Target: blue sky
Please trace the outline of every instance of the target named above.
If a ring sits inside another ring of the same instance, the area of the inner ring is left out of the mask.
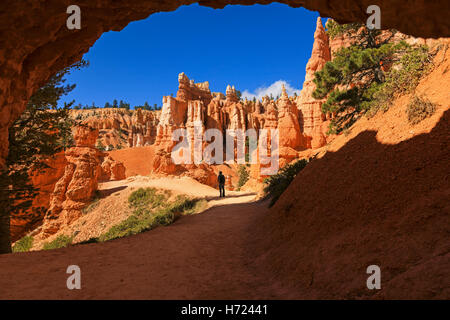
[[[62,100],[61,102],[74,100],[78,103],[91,105],[94,101],[97,106],[104,106],[105,102],[115,99],[127,101],[132,105],[143,105],[146,100],[151,105],[161,105],[163,95],[176,94],[179,72],[185,72],[188,77],[198,82],[209,81],[211,92],[225,92],[226,85],[231,84],[249,96],[280,89],[280,80],[287,82],[291,86],[290,91],[301,89],[305,73],[305,67],[311,53],[316,22],[319,13],[300,8],[293,8],[280,4],[244,6],[230,6],[216,10],[195,5],[181,7],[175,12],[153,14],[147,19],[131,23],[120,32],[107,32],[97,41],[84,58],[90,61],[90,66],[80,71],[75,71],[67,77],[69,83],[77,84],[76,89]]]

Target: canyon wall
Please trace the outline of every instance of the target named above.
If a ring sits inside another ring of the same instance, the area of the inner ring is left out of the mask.
[[[327,116],[321,112],[321,106],[324,100],[315,100],[311,95],[315,88],[313,81],[314,73],[322,68],[326,62],[331,60],[331,49],[328,37],[319,16],[317,23],[311,57],[306,67],[306,75],[302,90],[298,97],[289,97],[283,85],[281,96],[277,99],[271,99],[267,96],[259,100],[240,100],[237,95],[235,87],[230,85],[226,88],[225,95],[221,93],[211,93],[208,82],[198,84],[191,80],[182,72],[179,76],[179,88],[176,97],[164,97],[160,119],[158,124],[155,145],[158,151],[154,165],[155,172],[174,173],[184,171],[182,167],[174,165],[170,157],[170,153],[177,142],[172,140],[172,134],[177,129],[186,129],[192,138],[194,126],[197,123],[202,135],[206,129],[217,129],[225,136],[225,130],[248,129],[279,129],[279,142],[280,162],[281,166],[297,158],[297,152],[306,149],[323,147],[329,141],[330,137],[325,134],[329,123]]]
[[[11,237],[12,241],[18,240],[29,231],[39,227],[35,232],[39,233],[39,238],[44,238],[58,231],[61,225],[66,225],[79,218],[83,210],[91,201],[97,189],[98,181],[115,180],[125,179],[125,168],[122,163],[115,161],[106,153],[102,152],[95,148],[99,130],[86,127],[74,127],[73,132],[75,146],[54,156],[54,158],[48,160],[49,169],[39,172],[31,172],[32,182],[35,187],[39,189],[38,195],[34,198],[32,207],[26,212],[22,212],[11,217]]]
[[[90,127],[99,131],[99,134],[96,145],[101,146],[107,151],[114,149],[119,149],[129,147],[136,147],[152,145],[155,142],[157,125],[159,122],[160,111],[151,111],[139,109],[137,110],[131,110],[112,108],[96,108],[98,109],[78,110],[71,110],[71,117],[76,120]]]
[[[273,129],[278,128],[280,132],[280,150],[293,149],[285,154],[296,155],[296,150],[307,147],[303,133],[300,128],[299,118],[301,112],[293,98],[289,98],[284,87],[280,99],[274,100],[265,97],[260,101],[239,100],[235,86],[227,86],[225,95],[218,93],[210,93],[208,83],[196,84],[183,73],[179,77],[179,89],[176,97],[164,97],[160,120],[157,127],[157,134],[154,146],[158,150],[154,165],[154,172],[174,173],[198,167],[191,165],[182,167],[174,165],[170,154],[173,148],[178,142],[172,140],[172,136],[175,130],[183,128],[187,131],[192,151],[194,147],[194,130],[198,130],[202,137],[207,129],[218,129],[224,138],[227,130],[240,130],[255,129],[258,134],[260,129]],[[194,162],[193,151],[191,153],[190,162]],[[206,143],[202,143],[201,149],[204,150]]]
[[[68,16],[66,9],[73,4],[71,0],[49,0],[45,1],[33,0],[4,0],[0,4],[0,166],[4,165],[4,160],[8,152],[8,128],[24,109],[28,100],[35,91],[47,82],[50,77],[60,70],[81,59],[82,57],[102,34],[111,30],[119,31],[132,21],[144,19],[155,12],[174,11],[179,7],[197,2],[196,0],[166,0],[158,1],[152,0],[130,1],[102,0],[78,0],[77,5],[81,8],[82,18],[82,30],[68,30],[66,23]],[[448,36],[450,32],[450,23],[445,13],[450,11],[450,2],[413,0],[406,5],[403,1],[379,0],[374,2],[382,8],[382,28],[395,28],[405,33],[417,36],[430,37]],[[316,10],[323,16],[334,17],[339,23],[356,22],[365,22],[367,15],[365,11],[368,6],[375,3],[371,0],[351,0],[347,1],[335,0],[279,0],[279,2],[295,7],[304,7],[310,10]],[[229,4],[269,4],[272,0],[221,0],[217,1],[203,0],[198,4],[214,8],[222,8]]]
[[[306,66],[305,80],[301,92],[295,101],[300,111],[300,118],[301,128],[305,136],[304,148],[319,148],[327,143],[327,136],[326,134],[328,122],[326,125],[326,115],[322,113],[321,107],[326,99],[321,100],[317,100],[312,97],[312,94],[315,89],[315,85],[313,82],[315,72],[319,71],[324,67],[325,63],[331,60],[331,53],[330,40],[322,24],[321,17],[317,18],[316,30],[314,34],[314,42],[311,57]]]
[[[172,141],[172,135],[175,129],[185,129],[192,135],[196,126],[204,133],[206,129],[217,129],[224,134],[226,129],[256,129],[278,129],[280,133],[280,167],[297,158],[300,150],[320,148],[334,138],[325,134],[330,120],[321,110],[322,100],[316,100],[310,96],[314,89],[313,77],[316,71],[320,70],[338,48],[349,44],[345,38],[329,39],[318,17],[311,57],[306,67],[306,75],[302,90],[298,97],[289,97],[284,87],[280,98],[273,100],[266,96],[257,101],[239,100],[235,86],[229,85],[224,94],[211,92],[208,82],[196,83],[181,72],[178,79],[179,85],[176,97],[167,96],[163,98],[163,107],[161,111],[110,109],[72,110],[70,116],[88,126],[90,132],[75,127],[74,135],[76,146],[50,160],[50,170],[34,174],[31,181],[42,190],[33,202],[33,208],[44,207],[47,211],[37,211],[11,218],[11,229],[13,240],[17,239],[27,231],[43,223],[41,235],[45,237],[55,232],[61,224],[69,223],[81,215],[81,211],[91,200],[99,180],[120,179],[125,178],[125,169],[123,165],[97,149],[101,144],[106,150],[154,145],[155,149],[155,157],[152,162],[154,172],[169,174],[186,175],[208,185],[215,186],[217,173],[207,164],[175,165],[170,154],[176,142]],[[253,178],[262,179],[257,165],[250,170]],[[423,39],[409,39],[409,41],[425,43]]]
[[[201,136],[208,129],[217,129],[225,136],[226,130],[253,129],[259,134],[259,129],[279,129],[279,139],[280,167],[298,157],[298,152],[306,149],[319,148],[328,143],[331,137],[326,135],[329,120],[321,110],[322,100],[315,100],[311,95],[315,88],[313,81],[314,73],[322,68],[331,58],[331,46],[320,17],[318,17],[311,57],[306,67],[305,81],[299,96],[289,97],[284,87],[281,96],[277,99],[272,99],[266,96],[259,100],[238,99],[236,87],[228,85],[224,94],[210,91],[208,82],[197,83],[182,72],[178,77],[178,89],[176,97],[168,96],[163,97],[162,111],[111,109],[72,110],[71,117],[100,132],[96,145],[107,150],[154,145],[156,154],[153,164],[153,171],[158,173],[191,175],[195,171],[199,181],[214,185],[216,181],[210,177],[215,174],[205,165],[188,165],[176,166],[171,159],[171,151],[178,142],[172,140],[173,132],[178,129],[186,129],[191,138],[191,154],[193,154],[194,143],[193,139],[195,128],[199,128]],[[203,151],[207,144],[203,142],[201,147]],[[334,49],[338,48],[339,44],[335,44]],[[194,162],[193,156],[190,161]],[[258,174],[256,178],[261,178]]]

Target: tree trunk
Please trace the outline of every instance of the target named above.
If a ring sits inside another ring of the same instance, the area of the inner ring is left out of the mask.
[[[11,253],[11,235],[10,224],[11,224],[10,217],[9,202],[7,199],[7,193],[2,189],[6,187],[0,181],[0,254],[7,253]],[[0,178],[2,178],[1,173]]]
[[[0,254],[9,253],[11,253],[11,248],[10,227],[10,214],[4,202],[5,201],[0,201]]]

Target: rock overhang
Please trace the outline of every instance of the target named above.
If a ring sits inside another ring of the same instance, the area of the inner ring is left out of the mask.
[[[79,60],[103,33],[109,31],[120,31],[130,22],[143,19],[154,13],[172,11],[183,5],[189,5],[198,2],[193,0],[142,0],[138,1],[114,0],[78,0],[76,4],[82,9],[82,30],[70,30],[66,29],[67,7],[73,4],[71,0],[49,0],[45,1],[31,0],[16,1],[7,0],[0,3],[0,83],[0,166],[4,163],[8,150],[8,128],[24,109],[27,101],[34,91],[45,83],[57,71]],[[301,7],[319,12],[322,17],[332,17],[340,23],[363,22],[367,19],[366,8],[370,5],[377,4],[382,10],[381,21],[382,28],[394,28],[404,33],[422,37],[444,37],[450,35],[450,23],[447,18],[450,11],[450,2],[413,0],[408,2],[389,0],[349,0],[344,2],[340,0],[281,0],[277,1],[294,7]],[[275,1],[265,0],[206,0],[198,1],[200,5],[218,9],[235,4],[247,5],[260,4],[269,4]]]

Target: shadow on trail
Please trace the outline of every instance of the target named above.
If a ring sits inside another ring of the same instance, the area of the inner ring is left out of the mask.
[[[109,196],[114,193],[118,192],[127,188],[129,186],[119,186],[114,188],[103,190],[99,190],[100,194],[101,197],[104,198]]]
[[[239,198],[248,196],[252,196],[252,195],[256,196],[258,194],[256,193],[248,192],[250,193],[238,194],[239,195],[234,194],[232,195],[228,195],[224,197],[216,196],[217,197],[211,196],[209,196],[205,197],[205,200],[209,201],[214,200],[218,200],[234,198]]]

